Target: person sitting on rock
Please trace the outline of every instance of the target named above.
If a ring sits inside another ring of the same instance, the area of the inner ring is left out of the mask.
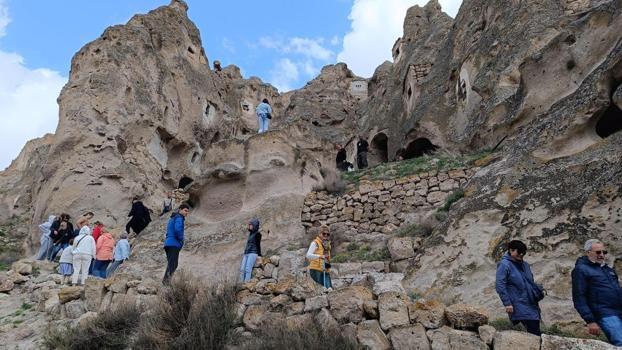
[[[40,235],[41,233],[40,240],[40,248],[37,254],[37,260],[44,260],[46,257],[49,250],[52,245],[52,239],[50,236],[50,230],[56,218],[56,215],[50,215],[46,222],[39,225]]]
[[[542,287],[535,283],[529,264],[523,260],[527,250],[527,246],[521,240],[512,240],[508,245],[508,251],[502,258],[497,267],[496,276],[496,290],[512,323],[515,325],[519,323],[523,324],[529,333],[539,336],[541,335],[540,327],[541,313],[538,303],[544,296]]]
[[[256,108],[256,113],[258,121],[258,133],[262,133],[268,131],[269,123],[273,112],[268,100],[264,98],[260,104]]]
[[[368,167],[367,155],[368,153],[369,145],[365,137],[361,135],[360,137],[359,135],[359,140],[357,143],[357,163],[358,169],[364,169]]]
[[[326,288],[332,289],[332,284],[330,276],[330,255],[331,249],[330,234],[328,226],[322,224],[319,234],[311,243],[306,254],[306,257],[309,261],[309,275],[314,281]]]
[[[108,265],[112,262],[113,258],[113,252],[115,244],[115,240],[111,233],[104,229],[103,232],[99,238],[96,243],[96,259],[94,263],[93,271],[93,275],[100,278],[107,278],[106,272]]]
[[[249,222],[247,228],[249,232],[240,268],[240,279],[242,282],[246,282],[252,278],[252,271],[258,256],[261,256],[261,241],[262,235],[259,230],[260,222],[257,218],[252,218]]]
[[[125,260],[129,259],[130,251],[131,251],[130,244],[128,240],[128,236],[126,233],[122,233],[120,237],[115,246],[113,254],[114,261],[110,265],[106,273],[107,277],[110,277],[116,270]]]
[[[69,227],[68,221],[61,221],[59,229],[54,231],[54,233],[52,236],[53,244],[50,255],[48,257],[50,261],[55,261],[56,257],[60,251],[68,246],[71,238],[73,238],[73,233]]]
[[[170,218],[167,225],[166,238],[164,244],[164,248],[167,258],[167,266],[163,280],[163,284],[168,284],[178,265],[178,261],[180,250],[182,249],[184,242],[184,227],[185,221],[190,209],[189,205],[182,203],[180,206],[178,211],[173,213]]]
[[[84,285],[88,275],[89,267],[92,260],[96,258],[96,244],[91,234],[91,229],[87,226],[83,226],[80,231],[79,235],[75,237],[72,245],[73,249],[73,268],[72,285],[80,284]]]
[[[137,235],[145,229],[151,221],[149,210],[136,196],[132,200],[132,206],[131,210],[128,215],[128,217],[132,217],[126,226],[126,233],[130,234],[130,229],[134,231]]]

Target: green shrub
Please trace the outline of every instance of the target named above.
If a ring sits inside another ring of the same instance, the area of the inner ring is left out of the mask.
[[[346,248],[346,252],[339,253],[332,257],[331,262],[337,263],[352,262],[375,261],[382,261],[390,259],[390,254],[388,248],[384,247],[380,249],[373,249],[368,245],[359,245],[356,243],[350,243]]]
[[[448,212],[453,204],[459,200],[464,197],[464,192],[462,189],[458,189],[450,194],[446,199],[445,203],[442,207],[437,210],[440,211]]]

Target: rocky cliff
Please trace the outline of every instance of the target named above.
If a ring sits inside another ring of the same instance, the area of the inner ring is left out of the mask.
[[[411,222],[401,219],[391,221],[385,208],[342,197],[352,212],[330,215],[341,199],[333,198],[316,213],[305,200],[308,193],[324,184],[322,168],[333,168],[335,143],[345,144],[352,161],[356,135],[365,134],[371,143],[370,165],[397,160],[416,161],[427,153],[460,154],[495,149],[495,153],[483,159],[472,176],[457,182],[465,197],[452,206],[447,219],[417,242],[417,250],[409,253],[404,286],[408,291],[454,303],[466,301],[487,308],[493,317],[504,316],[493,286],[495,266],[509,238],[526,240],[536,280],[544,282],[549,294],[542,304],[546,322],[579,322],[570,302],[569,273],[585,239],[595,237],[606,241],[616,266],[620,252],[622,173],[622,71],[621,0],[494,1],[465,0],[455,20],[444,14],[436,0],[423,7],[413,6],[406,14],[403,36],[393,46],[393,62],[384,62],[370,79],[357,78],[344,64],[329,65],[304,88],[284,94],[256,78],[244,79],[236,66],[211,70],[197,29],[188,18],[185,2],[173,0],[171,4],[132,18],[127,24],[111,27],[74,55],[70,77],[59,98],[60,112],[57,133],[29,143],[11,166],[0,175],[0,218],[12,248],[1,256],[10,261],[18,255],[17,242],[23,242],[23,253],[30,253],[38,244],[36,225],[51,213],[95,211],[97,218],[118,231],[123,227],[132,196],[138,196],[157,213],[165,192],[182,186],[193,209],[188,221],[186,246],[180,264],[206,279],[235,276],[245,237],[244,222],[255,214],[264,222],[264,249],[282,251],[309,243],[305,226],[317,224],[309,215],[332,217],[331,229],[359,237],[345,241],[385,242],[388,233]],[[134,253],[142,258],[125,268],[130,272],[160,276],[165,263],[160,244],[166,219],[156,219],[134,244]],[[256,135],[254,105],[262,98],[269,98],[276,111],[271,132]],[[404,201],[411,194],[401,185],[377,191],[376,202],[383,195]],[[441,199],[427,198],[417,210],[433,212],[448,194]],[[354,222],[355,209],[368,213],[370,222]],[[393,177],[378,167],[364,175]],[[445,181],[426,171],[437,183],[429,186],[431,193]]]

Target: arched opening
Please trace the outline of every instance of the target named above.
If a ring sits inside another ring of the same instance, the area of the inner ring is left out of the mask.
[[[368,160],[369,166],[373,166],[382,163],[386,163],[388,160],[388,153],[387,149],[388,145],[388,137],[383,133],[379,133],[372,139],[369,148],[368,156]]]
[[[190,177],[183,176],[179,181],[178,188],[180,189],[184,189],[193,182],[193,179],[189,178]]]
[[[431,143],[430,139],[424,138],[418,138],[408,144],[408,145],[402,154],[403,159],[410,159],[420,157],[426,154],[432,153],[438,149],[438,147]]]
[[[615,103],[610,103],[610,105],[601,116],[596,124],[596,133],[602,138],[606,138],[611,135],[621,130],[622,130],[622,111]]]

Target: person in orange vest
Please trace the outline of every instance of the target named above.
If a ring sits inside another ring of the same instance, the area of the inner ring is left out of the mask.
[[[314,281],[326,288],[332,289],[332,285],[330,275],[330,256],[331,248],[329,227],[323,224],[320,228],[320,233],[311,243],[307,252],[306,257],[309,261],[309,275]]]

